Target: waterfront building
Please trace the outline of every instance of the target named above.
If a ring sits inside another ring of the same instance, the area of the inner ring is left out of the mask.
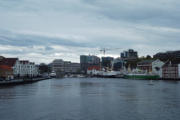
[[[62,72],[66,73],[70,73],[71,71],[71,62],[69,61],[63,61],[63,69],[64,71]]]
[[[71,63],[70,68],[70,72],[73,73],[80,73],[80,63]]]
[[[6,80],[10,80],[14,78],[13,71],[13,70],[10,66],[4,65],[0,65],[0,78],[2,78]]]
[[[137,68],[140,70],[144,71],[148,73],[151,73],[152,71],[152,63],[155,61],[153,60],[143,60],[137,63]]]
[[[180,68],[180,64],[179,63],[171,62],[173,61],[169,61],[167,62],[166,62],[162,68],[163,76],[163,78],[168,79],[176,79],[180,78],[180,70],[179,72]]]
[[[87,73],[89,75],[97,75],[100,71],[101,70],[100,66],[90,66],[89,68],[88,66]]]
[[[101,66],[102,68],[106,68],[111,69],[112,67],[112,63],[114,59],[113,57],[102,57],[101,60]]]
[[[80,71],[80,63],[73,63],[69,61],[65,61],[64,64],[64,71],[66,74],[69,73],[73,73],[73,74],[81,72]]]
[[[20,65],[19,63],[20,70],[19,68],[19,73],[18,73],[20,77],[29,76],[29,74],[28,73],[30,68],[29,67],[29,61],[25,60],[23,60],[19,61]]]
[[[61,75],[62,74],[75,73],[73,74],[78,73],[80,72],[80,63],[73,63],[69,61],[64,61],[61,59],[58,59],[54,60],[51,64],[52,68],[52,72],[53,71],[57,73],[60,73],[61,71]]]
[[[88,67],[93,66],[100,66],[100,58],[96,56],[86,55],[81,55],[80,58],[80,62],[81,70],[83,73],[87,73],[87,71]]]
[[[176,51],[168,51],[163,53],[163,52],[158,53],[153,56],[154,58],[159,59],[163,61],[176,61],[180,62],[180,50]]]
[[[15,75],[16,71],[14,71],[14,67],[17,66],[18,62],[18,58],[3,58],[2,60],[1,58],[0,65],[5,66],[7,66],[4,68],[8,68],[3,70],[10,72],[13,71],[13,78],[16,74]]]
[[[35,63],[30,62],[27,60],[18,60],[14,66],[13,68],[14,72],[14,75],[17,77],[37,77],[38,75],[39,74],[37,65],[35,65]]]
[[[34,62],[29,62],[29,66],[28,75],[31,77],[37,77],[39,74],[39,70],[37,69],[39,69],[37,65],[36,66]]]
[[[152,73],[159,76],[160,78],[164,77],[162,75],[162,68],[165,63],[162,61],[158,59],[152,62]]]
[[[61,59],[55,59],[52,63],[52,71],[56,71],[54,72],[60,71],[64,71],[64,61]]]
[[[137,59],[138,57],[138,52],[133,50],[134,49],[130,49],[127,51],[122,52],[120,56],[122,57],[120,58],[127,59]]]
[[[123,59],[119,58],[115,59],[112,61],[112,69],[115,71],[119,71],[124,70],[125,66],[125,63]]]
[[[33,77],[38,76],[38,69],[36,65],[34,64],[36,63],[32,63],[26,60],[27,61],[20,60],[17,58],[4,58],[0,61],[0,65],[8,66],[6,67],[7,69],[7,67],[12,69],[13,73],[13,76],[16,77],[24,77],[28,76],[29,77]]]
[[[126,51],[125,51],[120,54],[121,59],[123,59],[125,64],[125,68],[130,70],[130,71],[137,68],[137,63],[139,62],[138,57],[138,52],[133,50],[134,49],[130,49]]]

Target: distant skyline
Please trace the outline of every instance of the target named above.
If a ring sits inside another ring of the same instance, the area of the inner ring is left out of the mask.
[[[83,54],[93,54],[98,56],[102,55],[99,50],[103,48],[121,48],[123,49],[106,52],[110,56],[118,57],[123,50],[126,50],[131,48],[139,52],[139,56],[153,55],[158,52],[163,52],[171,50],[180,50],[180,23],[179,25],[180,17],[180,1],[176,0],[134,0],[0,0],[0,55],[7,57],[18,57],[21,59],[28,59],[37,63],[45,62],[46,63],[52,62],[53,59],[62,59],[75,62],[79,62],[79,56]]]

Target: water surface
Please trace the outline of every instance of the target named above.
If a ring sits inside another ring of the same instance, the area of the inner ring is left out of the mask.
[[[36,83],[24,85],[5,87],[0,87],[0,120],[180,120],[180,82],[156,81],[153,82],[154,85],[149,85],[149,81],[143,80],[136,80],[114,79],[90,78],[67,78],[63,79],[54,79],[42,81]]]

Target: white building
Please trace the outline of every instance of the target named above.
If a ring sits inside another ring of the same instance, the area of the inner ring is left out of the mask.
[[[29,64],[28,71],[28,75],[32,77],[34,77],[38,76],[38,67],[34,64],[36,63],[30,62]]]
[[[57,59],[53,61],[52,64],[52,71],[56,72],[71,73],[78,73],[76,72],[80,71],[80,63],[72,63],[69,61],[64,61],[61,59]]]
[[[162,78],[163,74],[162,76],[162,68],[165,63],[161,61],[158,59],[152,62],[152,73],[158,75]]]
[[[21,61],[17,60],[16,63],[13,68],[14,74],[15,76],[22,77],[28,76],[29,77],[34,77],[38,76],[38,67],[35,65],[36,64],[28,61],[23,60],[25,61]]]
[[[36,63],[32,63],[26,60],[27,61],[21,61],[17,58],[2,58],[1,63],[2,65],[6,65],[10,67],[11,67],[11,68],[13,71],[13,75],[16,77],[22,77],[26,76],[33,77],[38,76],[38,67],[34,64]]]

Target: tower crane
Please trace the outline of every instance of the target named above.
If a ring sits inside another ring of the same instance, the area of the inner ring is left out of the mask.
[[[106,52],[107,51],[115,50],[119,49],[123,49],[121,48],[114,48],[112,49],[104,48],[100,50],[101,53],[102,51],[105,56]]]

